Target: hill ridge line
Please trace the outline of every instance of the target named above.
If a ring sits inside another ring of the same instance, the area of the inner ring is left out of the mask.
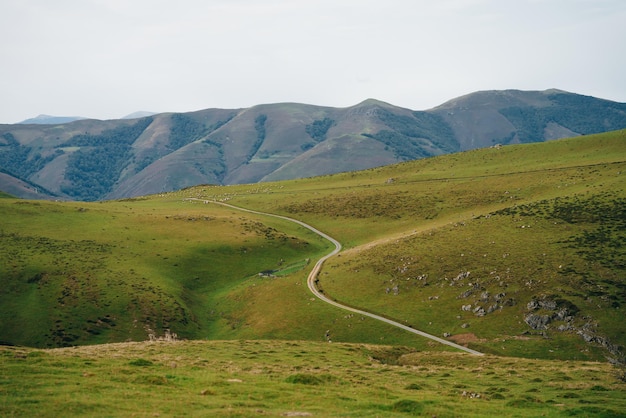
[[[307,278],[307,285],[310,291],[319,299],[335,307],[375,319],[404,330],[440,343],[474,355],[483,356],[483,353],[416,329],[376,314],[370,312],[344,305],[324,295],[316,286],[317,281],[317,277],[325,261],[340,252],[342,248],[341,243],[327,234],[304,222],[296,219],[281,215],[258,211],[240,207],[230,204],[213,200],[194,198],[185,198],[184,201],[199,201],[206,204],[211,203],[217,204],[237,210],[264,216],[268,216],[293,222],[317,234],[323,238],[329,241],[335,246],[334,250],[324,256],[317,261]]]

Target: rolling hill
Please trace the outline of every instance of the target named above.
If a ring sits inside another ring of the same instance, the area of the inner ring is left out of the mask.
[[[0,198],[4,290],[0,297],[0,339],[6,343],[45,347],[145,339],[148,334],[161,335],[169,328],[184,338],[227,338],[332,339],[336,341],[401,344],[424,348],[430,344],[373,320],[346,315],[311,298],[305,283],[311,261],[330,251],[331,243],[294,223],[202,202],[227,201],[234,205],[302,220],[340,240],[345,250],[325,264],[317,286],[342,303],[366,309],[436,335],[446,335],[482,352],[529,357],[623,361],[625,340],[621,328],[621,310],[626,300],[624,292],[623,213],[626,131],[622,131],[542,143],[498,147],[451,154],[362,171],[305,179],[236,186],[200,186],[155,196],[94,203],[32,201]]]
[[[507,90],[478,92],[455,99],[427,111],[414,111],[371,99],[347,108],[334,108],[291,103],[261,105],[245,109],[210,109],[186,113],[163,113],[142,118],[103,121],[84,120],[52,125],[0,125],[0,168],[18,181],[25,181],[46,192],[40,196],[87,201],[122,198],[171,191],[199,184],[231,185],[301,178],[363,169],[501,144],[531,143],[626,128],[626,104],[554,90],[538,91]]]
[[[304,179],[227,186],[203,185],[155,195],[99,202],[57,202],[17,199],[0,192],[0,276],[3,281],[0,302],[0,413],[7,416],[128,416],[208,414],[218,416],[485,416],[621,416],[624,409],[625,355],[622,311],[626,300],[624,277],[626,129],[602,134],[537,143],[493,147],[450,154],[365,170]],[[342,311],[313,297],[306,284],[313,262],[331,251],[332,244],[292,221],[240,210],[236,207],[281,215],[307,222],[342,242],[344,250],[325,262],[315,284],[326,296],[476,349],[486,356],[470,356],[367,317]]]

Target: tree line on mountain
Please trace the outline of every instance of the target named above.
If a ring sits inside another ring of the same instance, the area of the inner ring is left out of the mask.
[[[248,155],[247,161],[250,161],[254,155],[258,152],[266,137],[266,129],[265,125],[267,120],[267,114],[259,114],[255,119],[255,123],[254,127],[256,132],[256,139]]]
[[[152,122],[152,118],[148,117],[138,120],[134,125],[125,125],[104,131],[99,134],[79,134],[59,146],[66,147],[75,146],[81,148],[70,155],[65,173],[65,180],[69,182],[60,188],[62,192],[78,200],[94,201],[102,198],[112,190],[113,186],[128,163],[130,157],[132,144]]]
[[[305,126],[305,132],[312,138],[314,142],[308,142],[302,145],[301,146],[301,150],[305,151],[314,147],[318,143],[323,141],[326,139],[328,130],[337,123],[332,118],[325,117],[324,119],[316,120],[311,123]]]
[[[439,115],[418,111],[413,111],[411,116],[396,114],[384,109],[378,109],[377,116],[389,129],[383,129],[374,134],[362,134],[365,136],[384,143],[388,149],[392,150],[397,158],[408,160],[432,156],[437,154],[454,152],[459,150],[460,146],[451,128]]]
[[[544,140],[544,131],[550,122],[554,122],[571,130],[583,134],[590,134],[625,128],[626,104],[611,102],[591,97],[567,94],[552,94],[547,97],[554,103],[552,106],[531,108],[532,107],[512,107],[501,109],[500,113],[508,119],[515,127],[519,141],[523,143],[540,142]],[[581,113],[581,107],[587,110]],[[513,140],[513,134],[508,140]]]
[[[12,133],[8,132],[1,135],[0,148],[0,166],[3,172],[27,182],[28,177],[41,169],[59,155],[64,152],[61,150],[56,150],[55,152],[44,157],[39,153],[35,151],[32,147],[22,145],[17,141]]]
[[[177,113],[171,116],[171,125],[169,141],[169,148],[172,150],[176,150],[207,135],[211,131],[203,124],[198,122],[185,114]]]

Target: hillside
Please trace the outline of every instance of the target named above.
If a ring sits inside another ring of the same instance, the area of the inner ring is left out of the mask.
[[[621,329],[624,292],[623,214],[626,131],[542,143],[489,148],[419,160],[359,172],[257,185],[201,186],[149,197],[94,203],[26,201],[0,198],[3,223],[0,273],[6,284],[0,298],[0,339],[6,343],[44,347],[136,340],[164,334],[169,329],[188,339],[268,338],[406,345],[419,349],[450,350],[370,319],[344,313],[313,298],[305,285],[311,261],[330,251],[330,243],[291,222],[202,202],[214,200],[303,220],[338,239],[346,250],[326,263],[317,284],[328,295],[348,305],[363,308],[433,334],[456,340],[482,352],[523,357],[623,361],[626,341]]]
[[[8,173],[4,172],[0,169],[0,190],[6,193],[26,199],[36,199],[49,200],[57,197],[39,186],[15,177]]]
[[[241,206],[276,212],[315,224],[344,244],[345,251],[328,261],[317,285],[338,301],[386,316],[430,333],[465,343],[480,351],[528,357],[624,360],[625,337],[621,331],[621,310],[626,302],[623,278],[626,256],[623,252],[624,165],[626,160],[626,130],[602,135],[468,152],[364,171],[289,183],[264,189],[264,193],[252,192],[249,187],[207,190],[198,194],[203,198],[229,201]]]
[[[199,184],[233,185],[299,178],[358,170],[500,144],[531,143],[626,128],[626,104],[554,90],[540,92],[507,90],[479,92],[455,99],[427,111],[414,111],[371,99],[347,108],[334,108],[291,103],[261,105],[246,109],[209,109],[187,113],[163,113],[142,118],[103,121],[85,120],[53,125],[0,125],[0,168],[12,176],[65,199],[89,201],[137,196],[171,191]]]

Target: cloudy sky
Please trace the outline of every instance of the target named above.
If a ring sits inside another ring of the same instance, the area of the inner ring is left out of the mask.
[[[111,119],[137,111],[180,112],[209,108],[241,108],[263,103],[297,102],[340,107],[352,106],[369,97],[416,110],[427,110],[455,97],[480,90],[507,89],[538,90],[556,88],[626,103],[626,0],[167,0],[0,0],[0,123],[13,123],[41,114]]]

